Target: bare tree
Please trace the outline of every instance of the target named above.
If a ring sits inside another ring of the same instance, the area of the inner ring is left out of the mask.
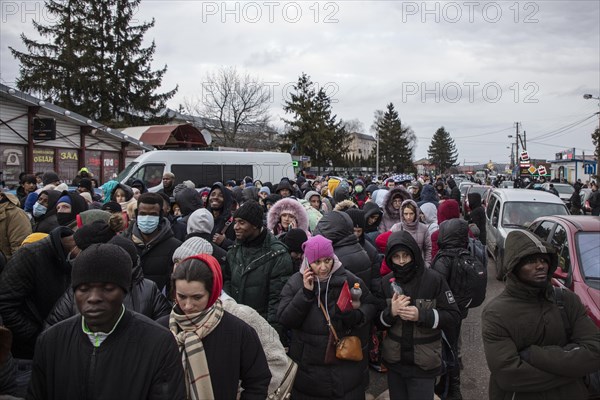
[[[364,124],[358,119],[350,119],[352,120],[343,121],[343,125],[345,129],[348,133],[359,133],[364,134],[365,129],[364,128]]]
[[[207,74],[202,86],[202,95],[200,99],[192,100],[185,99],[183,107],[187,112],[202,117],[206,122],[207,127],[211,132],[218,143],[224,146],[236,147],[253,147],[260,138],[267,135],[268,125],[270,118],[269,112],[271,99],[269,89],[265,84],[256,77],[239,73],[235,67],[222,67],[216,72]]]

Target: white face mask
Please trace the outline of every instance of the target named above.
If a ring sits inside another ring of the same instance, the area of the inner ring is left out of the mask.
[[[136,222],[140,231],[144,234],[150,234],[154,232],[158,227],[160,220],[160,216],[144,215],[138,215]]]
[[[38,217],[45,215],[47,211],[47,207],[37,202],[36,202],[33,207],[33,216],[37,218]]]

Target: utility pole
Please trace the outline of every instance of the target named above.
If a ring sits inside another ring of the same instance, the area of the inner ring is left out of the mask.
[[[380,167],[379,163],[380,161],[379,154],[379,133],[380,132],[376,131],[376,176],[378,180],[379,178]]]
[[[515,159],[516,163],[515,163],[518,173],[516,174],[520,175],[520,162],[519,143],[519,122],[516,122],[516,152]]]

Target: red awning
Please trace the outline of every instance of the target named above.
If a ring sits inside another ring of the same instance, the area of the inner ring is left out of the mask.
[[[193,126],[188,124],[181,124],[179,125],[158,125],[149,127],[140,137],[140,141],[158,147],[163,147],[167,145],[170,147],[186,147],[190,145],[205,147],[208,146],[203,136],[199,130]]]

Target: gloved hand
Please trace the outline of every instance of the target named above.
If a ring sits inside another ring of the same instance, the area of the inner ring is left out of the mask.
[[[345,329],[349,329],[354,327],[359,324],[363,320],[363,315],[361,311],[357,309],[354,309],[346,312],[342,312],[336,305],[335,313],[331,318],[335,321],[339,321]]]
[[[528,363],[530,362],[531,352],[529,347],[527,347],[519,352],[519,354],[522,360]]]

